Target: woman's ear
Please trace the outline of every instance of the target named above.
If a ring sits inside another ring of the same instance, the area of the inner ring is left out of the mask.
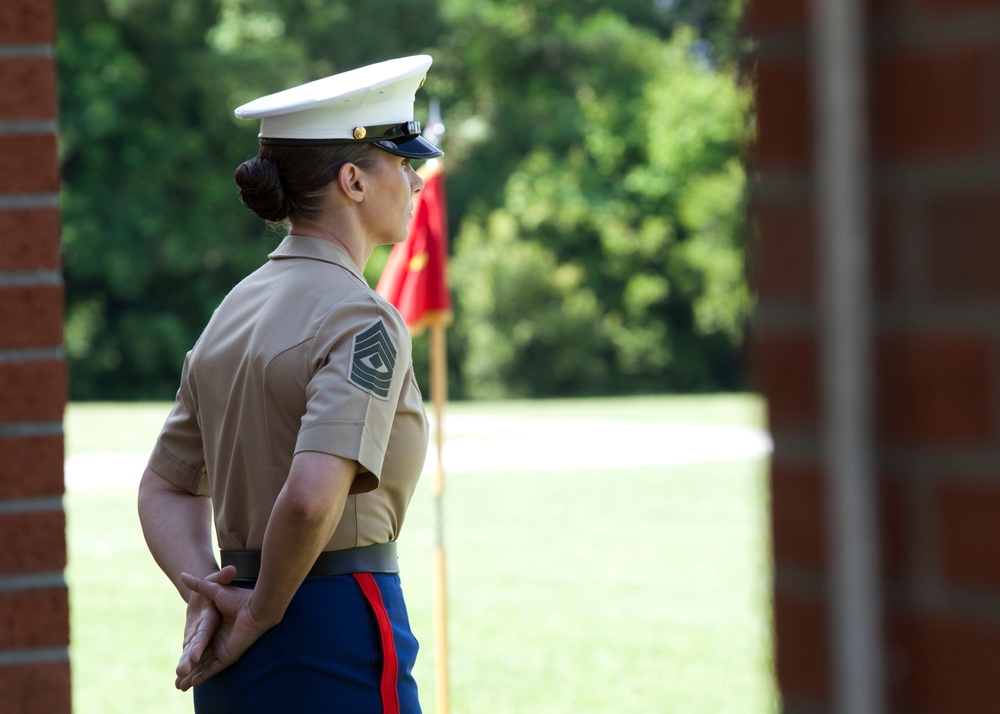
[[[364,169],[352,163],[345,163],[340,169],[338,173],[338,185],[345,196],[350,200],[360,203],[364,197],[367,176]]]

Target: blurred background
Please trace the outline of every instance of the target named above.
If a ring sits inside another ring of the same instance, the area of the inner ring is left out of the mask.
[[[1000,337],[997,229],[1000,200],[1000,6],[995,0],[523,0],[389,0],[378,5],[314,0],[5,0],[0,18],[0,543],[0,713],[190,711],[190,703],[170,687],[183,608],[143,548],[134,513],[134,481],[176,388],[180,364],[214,307],[282,238],[239,205],[230,173],[256,150],[256,126],[233,118],[232,108],[261,94],[388,57],[426,52],[436,59],[415,111],[426,124],[431,97],[441,102],[455,323],[448,329],[447,524],[453,712],[569,712],[955,714],[1000,712],[1000,558]],[[425,648],[417,673],[426,712],[436,708],[427,562],[432,548],[431,494],[421,485],[404,533],[412,623]],[[416,370],[427,394],[428,344],[415,338]],[[374,286],[387,254],[374,255],[365,274]]]
[[[64,265],[67,301],[66,344],[72,400],[173,399],[178,368],[212,311],[234,283],[259,265],[282,236],[240,205],[231,176],[236,166],[256,151],[256,124],[234,118],[233,108],[260,95],[383,59],[426,52],[436,60],[415,106],[426,127],[430,98],[440,100],[453,253],[450,271],[456,318],[449,335],[449,393],[452,398],[538,397],[733,390],[746,388],[741,346],[750,304],[743,270],[745,173],[741,159],[749,134],[749,91],[738,74],[740,0],[666,0],[511,2],[388,0],[375,8],[360,2],[293,0],[147,1],[77,0],[57,4]],[[374,287],[388,253],[380,250],[366,270]],[[426,346],[421,341],[416,374],[426,375]]]

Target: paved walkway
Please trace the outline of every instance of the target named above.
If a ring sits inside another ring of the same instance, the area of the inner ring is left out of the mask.
[[[763,458],[771,452],[771,438],[761,429],[731,425],[665,424],[642,422],[526,419],[469,415],[448,415],[445,422],[444,469],[448,473],[502,471],[523,468],[538,470],[595,469],[677,465],[713,461]],[[89,454],[69,457],[66,462],[66,490],[96,488],[135,488],[149,454]],[[436,455],[432,444],[424,472],[433,470]]]

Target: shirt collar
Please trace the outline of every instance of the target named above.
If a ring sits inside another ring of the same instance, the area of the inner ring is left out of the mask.
[[[296,258],[316,260],[326,262],[343,267],[355,276],[367,286],[362,270],[358,267],[343,248],[325,240],[308,236],[290,234],[286,236],[275,250],[268,257],[273,260]]]

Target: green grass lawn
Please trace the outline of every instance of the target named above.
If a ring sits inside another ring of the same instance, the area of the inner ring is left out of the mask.
[[[448,473],[445,509],[449,609],[451,710],[454,714],[625,712],[696,714],[772,714],[778,710],[771,663],[770,569],[765,461],[757,459],[678,466],[564,471],[521,469],[507,472]],[[135,494],[130,489],[75,491],[66,497],[69,536],[74,710],[78,714],[191,712],[191,698],[172,689],[183,618],[182,602],[145,550],[135,513]],[[763,421],[760,400],[742,397],[651,398],[454,404],[447,408],[457,423],[463,414],[542,420],[588,419],[759,425]],[[416,673],[425,712],[434,712],[431,594],[432,506],[428,478],[417,489],[400,542],[403,576],[413,627],[423,646]],[[166,412],[165,404],[143,405],[71,405],[66,421],[68,454],[148,451]]]

